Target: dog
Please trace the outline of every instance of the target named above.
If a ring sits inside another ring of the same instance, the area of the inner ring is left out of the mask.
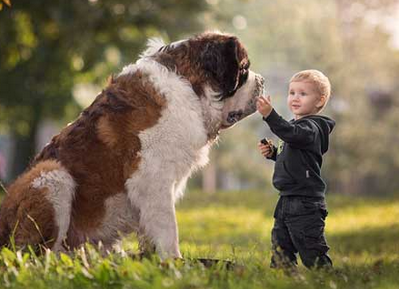
[[[110,247],[125,235],[134,232],[138,235],[141,252],[157,252],[161,259],[182,257],[179,249],[178,230],[175,213],[175,202],[182,196],[190,174],[207,163],[209,149],[221,131],[230,127],[256,111],[256,100],[263,92],[264,78],[248,69],[250,64],[246,49],[236,36],[217,32],[205,32],[193,37],[166,45],[160,39],[150,39],[147,48],[135,63],[124,67],[119,75],[110,78],[107,86],[83,112],[48,143],[34,159],[27,170],[8,187],[8,192],[0,207],[0,246],[8,245],[11,237],[17,246],[40,246],[57,251],[68,251],[88,242]]]

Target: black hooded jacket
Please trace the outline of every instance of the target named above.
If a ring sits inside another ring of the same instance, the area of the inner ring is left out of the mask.
[[[269,116],[263,119],[267,122],[272,132],[280,138],[280,142],[278,148],[274,147],[274,152],[270,159],[276,160],[273,178],[273,184],[280,192],[280,196],[295,195],[319,197],[324,197],[325,193],[326,185],[321,177],[322,155],[327,152],[329,145],[329,135],[332,131],[335,125],[334,121],[328,117],[317,115],[309,115],[297,120],[286,121],[273,109]]]

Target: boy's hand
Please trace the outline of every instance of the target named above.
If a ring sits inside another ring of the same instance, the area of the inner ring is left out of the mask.
[[[258,143],[258,147],[261,153],[264,157],[270,158],[273,154],[273,145],[271,141],[268,141],[268,144],[264,144],[260,142]]]
[[[271,112],[273,108],[271,103],[271,99],[270,96],[267,96],[267,98],[263,96],[260,96],[256,104],[258,112],[264,117],[268,117]]]

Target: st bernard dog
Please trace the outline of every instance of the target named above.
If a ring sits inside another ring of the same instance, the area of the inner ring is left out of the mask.
[[[30,166],[9,188],[0,210],[0,246],[8,245],[11,235],[18,246],[34,245],[60,251],[76,248],[85,242],[101,243],[105,246],[111,246],[124,235],[134,232],[138,235],[141,251],[155,251],[163,258],[181,258],[175,212],[175,202],[183,193],[187,180],[192,172],[208,163],[208,150],[222,129],[227,128],[256,111],[256,101],[263,89],[263,77],[249,70],[250,63],[245,48],[235,36],[221,33],[207,32],[188,39],[166,45],[159,40],[150,40],[147,49],[136,63],[126,66],[119,75],[110,79],[107,86],[73,123],[67,126],[47,144],[32,162]]]

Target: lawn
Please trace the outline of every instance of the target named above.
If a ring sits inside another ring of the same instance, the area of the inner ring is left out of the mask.
[[[270,236],[273,208],[277,199],[275,195],[257,192],[219,192],[213,195],[208,195],[194,191],[189,191],[182,202],[177,205],[181,250],[187,261],[172,261],[161,264],[156,257],[140,261],[134,260],[127,255],[137,252],[137,244],[134,237],[125,239],[120,252],[103,256],[94,248],[89,245],[69,256],[63,254],[57,256],[49,252],[40,258],[25,252],[14,251],[2,248],[0,259],[0,288],[160,288],[318,288],[399,288],[399,196],[387,198],[328,196],[329,214],[327,221],[327,238],[331,249],[330,254],[336,267],[333,272],[310,271],[300,265],[299,273],[289,277],[281,271],[269,269],[270,249]],[[201,264],[190,260],[198,257],[217,258],[233,261],[236,265],[232,270],[221,263],[207,269]]]

